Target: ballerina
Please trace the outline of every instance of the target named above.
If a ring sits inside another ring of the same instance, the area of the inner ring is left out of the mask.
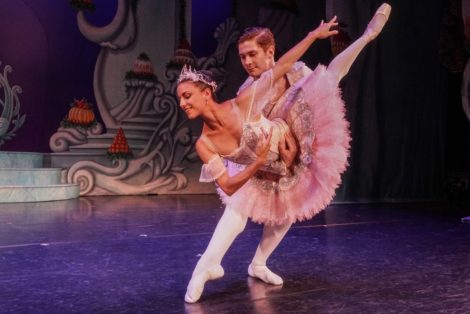
[[[241,91],[236,98],[219,104],[213,99],[216,83],[208,75],[187,68],[182,71],[177,89],[180,105],[190,119],[201,117],[204,121],[201,137],[196,143],[196,151],[204,163],[201,173],[201,182],[215,181],[226,208],[217,226],[206,250],[198,262],[188,286],[185,301],[191,303],[198,301],[207,281],[223,277],[224,271],[220,264],[224,255],[235,238],[244,228],[248,218],[263,224],[289,226],[294,222],[311,218],[329,204],[340,181],[341,173],[346,169],[350,138],[347,121],[344,116],[344,104],[340,96],[338,85],[364,47],[378,35],[388,19],[391,9],[388,4],[383,4],[377,11],[363,35],[333,60],[327,67],[320,65],[309,75],[295,83],[277,102],[278,119],[268,120],[262,114],[262,110],[276,97],[276,85],[315,40],[326,38],[338,32],[330,29],[337,25],[335,17],[327,23],[323,22],[294,47],[281,57],[273,68],[265,72],[249,86]],[[279,242],[279,236],[268,237],[264,248],[260,245],[248,270],[249,275],[260,279],[270,284],[279,285],[283,283],[282,278],[269,270],[265,262]],[[295,136],[299,147],[299,158],[291,160],[279,156],[279,148],[291,131]],[[226,167],[222,159],[230,161]]]

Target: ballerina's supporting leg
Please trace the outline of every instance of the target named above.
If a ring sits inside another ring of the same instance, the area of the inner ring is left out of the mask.
[[[267,260],[272,253],[284,237],[291,225],[291,223],[280,225],[264,225],[263,234],[254,257],[248,268],[248,273],[251,277],[255,277],[269,284],[278,285],[282,285],[283,281],[281,277],[271,271],[266,265]]]
[[[379,7],[379,8],[365,30],[364,34],[333,59],[328,66],[328,72],[333,74],[338,77],[338,82],[347,74],[351,66],[365,46],[378,36],[388,19],[391,11],[391,6],[385,3]]]
[[[189,303],[193,303],[198,301],[203,291],[205,283],[209,280],[214,280],[220,278],[224,275],[224,270],[220,264],[223,257],[235,239],[244,229],[247,222],[247,218],[229,208],[226,208],[216,227],[208,246],[198,262],[193,272],[192,277],[188,285],[185,297],[185,301]]]

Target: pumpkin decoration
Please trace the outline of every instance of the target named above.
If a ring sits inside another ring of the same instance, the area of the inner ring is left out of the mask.
[[[86,101],[87,100],[81,99],[83,100],[75,100],[75,105],[69,110],[68,117],[68,121],[78,124],[88,124],[95,120],[95,117],[93,112],[90,106]]]
[[[107,151],[107,153],[108,157],[114,160],[114,159],[118,159],[122,158],[126,159],[132,157],[132,153],[129,146],[123,130],[122,128],[119,128],[114,138],[112,143],[109,147]]]
[[[96,120],[91,104],[89,103],[84,98],[80,100],[75,99],[72,104],[67,116],[61,123],[62,127],[76,127],[89,128],[96,124]]]

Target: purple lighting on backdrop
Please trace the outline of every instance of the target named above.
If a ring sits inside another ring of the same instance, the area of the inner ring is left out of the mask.
[[[26,114],[25,124],[18,131],[15,137],[4,144],[0,149],[10,151],[21,151],[50,152],[48,141],[50,137],[57,129],[61,121],[68,112],[69,104],[76,98],[84,97],[94,103],[93,88],[93,75],[94,67],[99,50],[99,46],[90,42],[79,32],[76,20],[76,11],[69,5],[68,1],[58,0],[38,1],[32,0],[12,1],[5,4],[0,12],[0,40],[4,45],[0,52],[0,60],[3,66],[7,64],[13,66],[13,72],[9,76],[11,85],[20,85],[24,91],[19,95],[21,106],[20,112]],[[101,0],[96,2],[96,11],[85,14],[90,22],[98,26],[106,25],[111,21],[115,14],[117,6],[115,0]]]
[[[217,43],[213,36],[216,27],[225,21],[225,20],[232,15],[232,0],[193,0],[192,3],[191,44],[193,53],[198,57],[203,57],[211,54],[215,50]]]

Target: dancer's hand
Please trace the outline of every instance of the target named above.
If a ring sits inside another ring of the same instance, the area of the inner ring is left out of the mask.
[[[283,137],[279,143],[279,153],[282,160],[285,164],[287,168],[291,167],[291,166],[295,159],[298,152],[298,148],[297,145],[296,140],[290,131],[286,132],[284,137]]]
[[[338,34],[338,30],[331,30],[332,27],[334,27],[338,26],[337,18],[335,15],[330,21],[326,23],[322,20],[319,26],[314,30],[311,33],[314,37],[320,39],[324,39],[330,37],[330,36]]]
[[[258,143],[256,151],[257,158],[256,162],[260,167],[264,165],[266,161],[268,156],[273,129],[272,130],[272,126],[269,131],[269,133],[265,132],[262,128],[263,133],[259,135],[258,139]]]

